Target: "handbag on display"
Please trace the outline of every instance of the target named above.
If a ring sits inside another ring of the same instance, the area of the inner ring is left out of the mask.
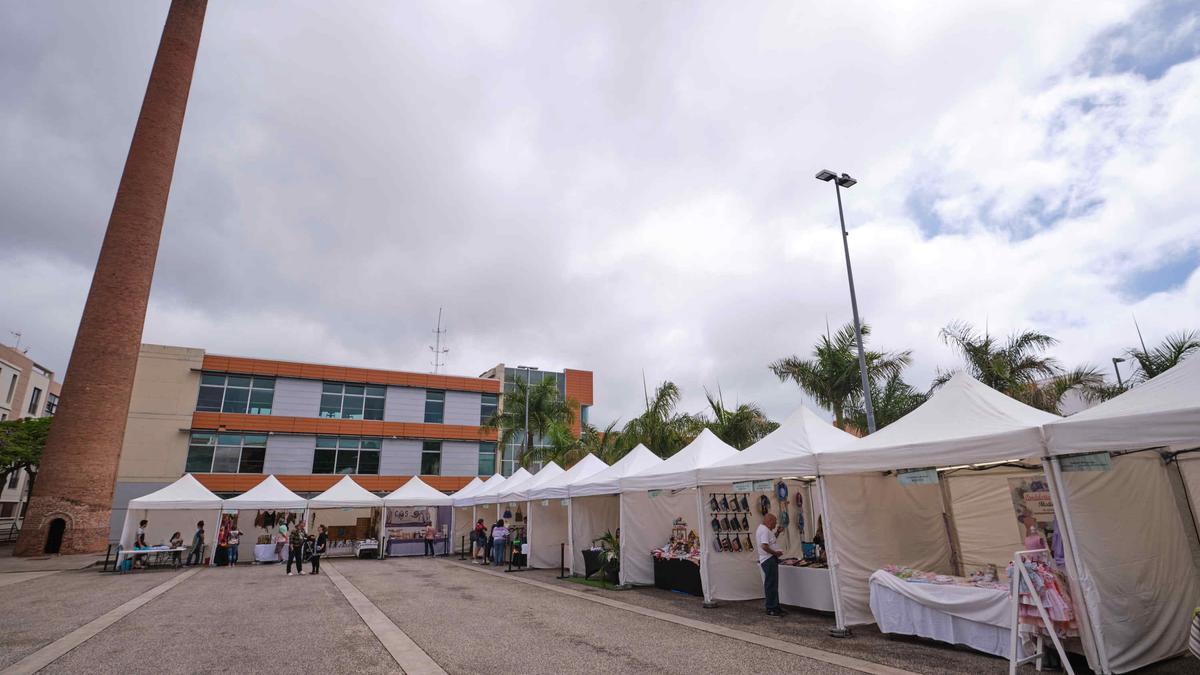
[[[728,516],[722,516],[721,521],[722,531],[728,531],[731,529],[730,522]]]
[[[736,532],[741,530],[740,524],[736,513],[730,521],[731,529]]]
[[[746,534],[748,535],[745,535],[746,539],[746,544],[747,550],[753,550],[753,544],[750,535]]]
[[[721,511],[730,511],[729,506],[727,496],[723,495],[720,502]]]
[[[766,495],[761,495],[758,501],[760,515],[766,516],[770,511],[770,498]]]
[[[735,536],[733,540],[733,547],[734,551],[739,552],[743,551],[740,541],[740,537]]]
[[[741,499],[741,510],[747,512],[751,511],[749,502],[746,496],[742,494]]]
[[[715,496],[715,495],[710,496],[709,505],[710,511],[715,512],[719,510],[719,505]]]
[[[742,517],[742,528],[748,533],[751,529],[748,519],[744,514]]]
[[[720,522],[716,516],[714,515],[711,523],[714,533],[720,533]]]

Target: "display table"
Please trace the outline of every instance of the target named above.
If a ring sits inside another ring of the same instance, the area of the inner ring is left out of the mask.
[[[276,544],[270,543],[268,544],[256,544],[254,547],[254,561],[260,563],[273,563],[282,562],[281,558],[277,556],[275,552]],[[286,545],[283,550],[283,559],[286,559]]]
[[[945,585],[907,582],[886,571],[878,570],[869,579],[871,611],[881,632],[920,636],[952,644],[961,644],[986,653],[1008,658],[1010,631],[1009,627],[1011,607],[1009,595],[1006,590],[957,585]]]
[[[584,562],[584,578],[589,578],[594,574],[601,571],[603,567],[603,549],[584,549],[581,551]]]
[[[700,566],[696,563],[686,559],[667,559],[655,557],[653,563],[655,587],[667,590],[679,591],[693,595],[703,597],[702,583],[700,575]]]
[[[387,556],[421,556],[425,554],[425,550],[424,539],[389,539],[387,545]],[[438,537],[433,540],[434,542],[435,553],[441,554],[447,552],[448,537]]]
[[[799,567],[788,565],[780,565],[778,569],[779,579],[778,593],[780,604],[831,612],[835,609],[828,568]]]

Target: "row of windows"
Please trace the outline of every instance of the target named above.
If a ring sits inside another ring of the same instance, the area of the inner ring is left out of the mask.
[[[196,411],[268,415],[272,413],[275,379],[265,377],[213,374],[202,374],[199,396]],[[324,418],[367,420],[383,420],[387,388],[383,386],[323,382],[318,416]],[[443,424],[445,416],[445,391],[425,390],[424,423]],[[481,394],[480,425],[484,424],[496,411],[498,404],[498,394]],[[35,396],[41,393],[35,389]]]
[[[188,473],[262,473],[265,461],[267,438],[266,434],[236,434],[205,432],[192,432],[185,469]],[[312,474],[379,474],[382,441],[376,438],[336,437],[320,436],[316,438],[312,464]],[[423,441],[419,468],[421,475],[441,475],[442,441]],[[479,446],[478,475],[490,475],[496,471],[496,442],[481,442]]]

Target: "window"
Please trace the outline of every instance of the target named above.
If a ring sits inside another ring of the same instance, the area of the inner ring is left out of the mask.
[[[186,471],[190,473],[262,473],[264,464],[267,440],[267,434],[235,434],[204,432],[192,432],[186,465]]]
[[[9,477],[8,484],[8,489],[14,489],[17,487],[20,477],[20,470],[11,472]]]
[[[0,504],[0,518],[9,518],[13,516],[16,504],[15,502],[4,502]]]
[[[56,411],[59,399],[57,395],[51,393],[47,394],[47,399],[45,413],[50,416],[54,415]]]
[[[496,454],[497,444],[493,442],[480,442],[479,447],[478,475],[489,476],[496,472]]]
[[[275,383],[274,378],[264,377],[204,373],[201,377],[201,384],[196,409],[198,411],[236,413],[262,415],[271,415]]]
[[[16,385],[18,380],[18,374],[12,374],[7,393],[6,402],[11,403],[14,395]]]
[[[424,422],[429,423],[442,424],[444,419],[445,392],[436,390],[427,390],[426,395]]]
[[[324,382],[322,388],[319,416],[326,418],[382,420],[383,416],[386,387],[381,386],[348,384]]]
[[[492,394],[484,393],[481,397],[481,402],[480,425],[485,424],[496,412],[498,405],[498,394]]]
[[[381,445],[381,439],[346,437],[317,437],[312,470],[314,474],[378,474]]]
[[[8,414],[6,413],[0,413],[0,421],[4,421],[8,419]]]
[[[422,446],[421,465],[421,475],[440,475],[440,466],[442,445],[440,441],[425,441]]]
[[[39,405],[41,397],[42,391],[40,388],[34,387],[32,390],[32,394],[28,410],[28,414],[38,416]]]

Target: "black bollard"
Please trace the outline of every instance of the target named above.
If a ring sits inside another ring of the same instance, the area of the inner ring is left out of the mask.
[[[569,578],[568,577],[565,564],[565,543],[560,543],[560,575],[556,578],[561,579]]]
[[[465,540],[465,536],[462,537],[460,552],[460,561],[465,560],[465,547],[466,545]],[[448,538],[446,546],[448,547],[448,543],[449,539]]]
[[[510,539],[506,544],[508,551],[507,571],[512,572],[513,543]]]

